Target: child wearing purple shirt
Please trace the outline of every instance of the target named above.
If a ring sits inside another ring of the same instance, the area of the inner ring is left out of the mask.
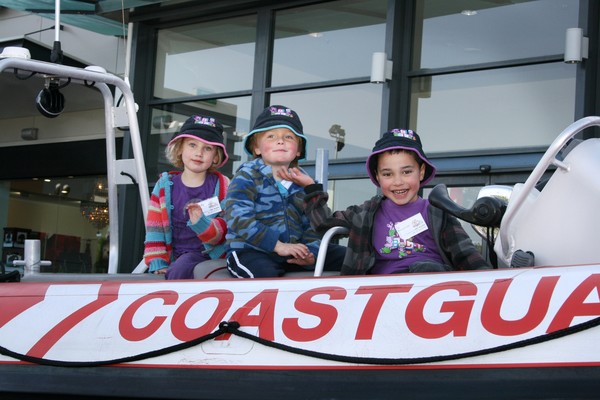
[[[328,194],[322,191],[322,185],[314,183],[311,178],[295,169],[283,173],[284,177],[305,187],[305,211],[317,231],[324,231],[334,226],[343,226],[349,229],[348,249],[341,269],[341,274],[382,274],[412,272],[439,272],[453,270],[487,269],[491,268],[478,251],[456,218],[433,206],[419,195],[419,190],[434,177],[437,168],[426,158],[418,134],[412,130],[394,129],[385,133],[376,143],[366,162],[367,172],[372,182],[381,189],[381,193],[360,205],[350,206],[345,210],[332,213],[327,205]]]
[[[229,179],[216,170],[227,162],[228,157],[224,143],[222,125],[212,117],[196,115],[186,119],[179,132],[175,133],[165,150],[167,158],[176,167],[183,170],[162,173],[151,194],[146,224],[146,236],[144,254],[144,259],[151,273],[165,274],[166,279],[192,279],[194,268],[199,262],[224,257],[224,245],[227,228],[222,215],[221,203],[224,199],[229,185]]]

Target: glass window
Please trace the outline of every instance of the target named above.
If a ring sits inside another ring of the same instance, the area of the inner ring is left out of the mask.
[[[377,187],[372,183],[370,179],[346,179],[340,180],[329,181],[328,193],[330,197],[328,204],[333,211],[344,210],[353,205],[360,205],[377,194]],[[366,173],[366,166],[365,168],[365,175]]]
[[[154,175],[174,168],[165,157],[165,147],[172,138],[174,133],[178,132],[184,122],[191,116],[197,114],[216,118],[224,126],[224,140],[229,158],[228,163],[220,168],[220,172],[230,177],[237,168],[236,161],[240,161],[243,151],[240,143],[243,137],[249,130],[250,106],[250,97],[219,99],[195,102],[191,102],[164,106],[152,110],[152,127],[148,153],[158,161],[157,169]]]
[[[315,160],[316,149],[321,148],[329,150],[330,159],[365,157],[369,154],[376,140],[380,137],[381,93],[381,85],[374,85],[369,83],[365,84],[273,94],[271,98],[271,104],[280,104],[294,109],[300,116],[307,139],[307,160]]]
[[[272,86],[289,85],[365,76],[370,75],[371,57],[373,52],[384,50],[387,7],[387,0],[345,0],[325,3],[311,6],[280,11],[276,13],[274,50],[273,55]]]
[[[98,273],[107,272],[108,264],[108,254],[106,250],[108,227],[108,190],[106,184],[106,177],[101,176],[89,177],[56,177],[16,180],[2,184],[0,190],[4,196],[9,187],[7,220],[4,229],[4,239],[2,251],[2,264],[7,271],[17,269],[23,272],[23,266],[14,266],[13,260],[23,260],[25,240],[36,239],[40,241],[40,259],[51,262],[52,266],[41,266],[41,272],[81,273]]]
[[[173,98],[251,89],[252,82],[256,29],[256,19],[254,15],[232,19],[215,21],[160,30],[158,34],[154,95],[158,98]]]
[[[561,131],[573,121],[575,105],[575,87],[576,67],[562,62],[485,71],[414,78],[412,82],[411,121],[417,121],[411,124],[422,137],[424,149],[427,153],[495,149],[505,149],[512,152],[515,147],[528,148],[548,146]]]
[[[329,196],[328,205],[332,211],[342,211],[353,205],[360,205],[377,194],[377,187],[372,183],[370,179],[345,179],[343,180],[329,180],[327,189]],[[335,238],[336,242],[342,245],[347,245],[349,239],[339,237]]]
[[[418,0],[414,39],[413,68],[417,69],[445,67],[543,56],[564,53],[566,28],[578,27],[579,0],[539,0],[535,1],[521,0],[497,0],[493,1],[469,0],[459,2],[443,0]]]

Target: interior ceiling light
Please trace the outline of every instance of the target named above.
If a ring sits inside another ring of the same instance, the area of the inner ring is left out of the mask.
[[[467,16],[473,16],[477,14],[477,11],[473,10],[465,10],[461,11],[461,14]]]

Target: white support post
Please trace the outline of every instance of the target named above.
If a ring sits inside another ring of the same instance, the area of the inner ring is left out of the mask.
[[[319,148],[316,150],[315,171],[315,181],[323,185],[323,191],[327,193],[328,185],[328,151],[327,149]]]
[[[40,240],[36,239],[26,239],[24,246],[24,260],[17,260],[13,261],[13,265],[20,266],[24,266],[24,275],[27,275],[40,273],[40,266],[49,266],[52,264],[51,261],[40,261],[41,253],[41,245]]]

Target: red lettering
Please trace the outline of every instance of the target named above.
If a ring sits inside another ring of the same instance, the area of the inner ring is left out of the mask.
[[[234,295],[231,291],[225,290],[211,290],[193,296],[184,302],[175,312],[172,319],[171,326],[174,336],[183,341],[189,341],[211,333],[223,319],[233,303]],[[213,298],[217,299],[218,303],[211,316],[206,323],[199,327],[191,329],[186,325],[185,320],[189,313],[189,310],[200,301],[209,298]]]
[[[146,303],[154,299],[162,299],[164,305],[172,305],[176,303],[178,299],[178,294],[174,291],[157,291],[159,292],[150,293],[143,296],[135,301],[124,311],[119,323],[119,331],[123,338],[130,341],[140,341],[148,338],[157,331],[167,318],[166,316],[157,316],[150,321],[146,326],[138,328],[133,325],[133,319],[137,311]]]
[[[44,335],[30,350],[27,355],[34,357],[42,357],[70,330],[79,323],[99,309],[116,300],[118,296],[118,291],[121,284],[118,282],[104,282],[100,287],[97,299],[77,310],[61,321]]]
[[[547,330],[548,333],[569,327],[576,316],[600,316],[600,303],[586,303],[585,301],[591,293],[595,291],[598,297],[600,294],[600,274],[592,274],[579,285],[570,295],[560,308]]]
[[[550,301],[555,287],[559,279],[559,276],[549,276],[541,278],[534,292],[526,314],[522,319],[508,321],[502,318],[500,314],[502,304],[506,296],[507,291],[514,279],[499,279],[494,282],[486,299],[483,305],[481,320],[483,327],[491,333],[503,336],[519,335],[531,331],[542,322],[548,310]],[[525,307],[525,299],[521,297],[521,302],[520,306]]]
[[[365,294],[370,295],[369,299],[361,316],[357,329],[355,337],[356,340],[368,340],[372,339],[374,328],[383,304],[390,293],[406,293],[412,288],[412,284],[402,284],[400,285],[366,286],[362,286],[357,289],[356,294]]]
[[[341,300],[345,298],[347,293],[344,288],[332,286],[312,289],[300,295],[296,300],[294,305],[297,310],[305,314],[312,315],[320,319],[320,323],[311,328],[304,328],[300,326],[298,322],[299,318],[285,318],[282,323],[282,330],[285,336],[297,342],[306,342],[316,340],[324,336],[331,331],[336,322],[338,314],[337,310],[334,306],[313,301],[313,297],[320,295],[328,295],[330,300]]]
[[[239,322],[242,327],[255,326],[259,328],[259,337],[268,340],[274,340],[274,315],[276,298],[278,293],[278,289],[267,289],[260,293],[250,300],[233,314],[230,320]],[[250,315],[250,312],[260,306],[260,312],[256,315]],[[229,339],[230,334],[225,334],[216,339],[225,340]]]
[[[469,318],[474,304],[474,300],[470,300],[450,301],[444,302],[440,308],[440,312],[452,313],[452,316],[445,322],[437,324],[429,323],[425,318],[423,314],[426,304],[432,296],[439,292],[449,290],[457,291],[459,296],[471,296],[477,294],[477,286],[471,282],[463,281],[457,281],[455,282],[446,282],[434,285],[424,289],[413,297],[409,303],[406,310],[406,320],[409,330],[418,336],[428,339],[432,339],[441,338],[452,333],[456,336],[465,336],[467,330]]]

